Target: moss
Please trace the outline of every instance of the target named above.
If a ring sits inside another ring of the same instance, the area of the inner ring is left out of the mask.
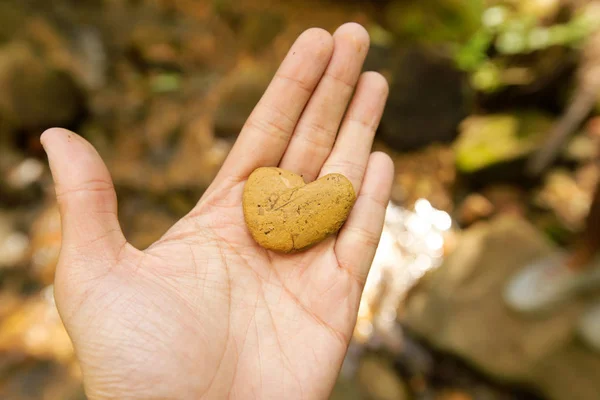
[[[454,146],[456,153],[456,162],[459,170],[466,173],[473,172],[498,163],[515,159],[530,153],[540,145],[551,125],[551,120],[545,115],[535,112],[525,112],[514,114],[498,114],[483,116],[475,116],[467,118],[461,125],[461,132]]]

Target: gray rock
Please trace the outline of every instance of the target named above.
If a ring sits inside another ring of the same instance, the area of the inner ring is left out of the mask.
[[[407,323],[409,327],[436,347],[460,356],[487,374],[499,380],[520,383],[535,388],[551,399],[597,399],[600,392],[600,357],[575,339],[574,330],[578,319],[586,304],[585,298],[577,298],[544,319],[528,319],[509,311],[502,301],[502,292],[505,285],[515,272],[532,260],[553,250],[539,231],[523,220],[511,217],[503,217],[487,223],[476,225],[466,233],[458,247],[440,268],[430,275],[407,301]]]

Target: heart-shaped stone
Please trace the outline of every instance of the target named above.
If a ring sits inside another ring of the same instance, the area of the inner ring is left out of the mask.
[[[263,247],[275,251],[287,253],[302,250],[319,242],[338,231],[348,217],[356,198],[352,183],[342,174],[329,174],[307,185],[301,176],[279,168],[271,167],[260,167],[252,173],[245,185],[243,196],[243,210],[246,223],[255,241]]]

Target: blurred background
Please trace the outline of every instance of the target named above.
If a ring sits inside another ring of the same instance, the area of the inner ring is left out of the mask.
[[[71,345],[53,304],[52,281],[61,241],[60,222],[48,167],[38,136],[46,128],[57,125],[75,130],[94,144],[108,164],[118,191],[121,223],[129,240],[137,247],[146,248],[192,207],[213,178],[243,124],[295,37],[307,27],[320,26],[332,32],[341,22],[354,21],[363,24],[371,34],[372,48],[364,69],[381,71],[390,81],[390,99],[374,147],[391,155],[396,163],[395,185],[380,246],[363,296],[354,338],[332,399],[399,400],[600,399],[600,355],[577,336],[576,327],[582,314],[598,295],[576,296],[547,317],[531,319],[508,310],[501,295],[509,279],[532,260],[571,244],[584,227],[599,176],[600,120],[600,49],[600,3],[594,0],[329,0],[1,0],[0,5],[0,399],[85,400]],[[528,162],[536,155],[545,160],[534,174],[528,173]]]

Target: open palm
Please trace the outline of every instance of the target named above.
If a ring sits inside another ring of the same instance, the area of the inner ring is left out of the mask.
[[[388,91],[385,79],[375,72],[360,73],[369,45],[368,33],[357,24],[345,24],[333,36],[320,29],[309,29],[298,38],[245,126],[222,169],[195,208],[148,249],[141,251],[128,244],[119,226],[115,193],[108,171],[93,147],[79,136],[61,129],[47,130],[41,138],[50,158],[63,224],[63,243],[55,284],[55,294],[60,314],[72,339],[82,368],[86,390],[89,398],[142,399],[196,399],[251,398],[270,399],[326,399],[335,382],[353,330],[361,291],[379,239],[393,174],[391,159],[382,153],[371,153],[372,140],[384,106]],[[307,182],[331,172],[342,173],[351,180],[359,197],[341,233],[306,251],[290,255],[276,254],[256,245],[244,223],[241,201],[244,184],[251,172],[259,166],[278,166],[302,175]]]

